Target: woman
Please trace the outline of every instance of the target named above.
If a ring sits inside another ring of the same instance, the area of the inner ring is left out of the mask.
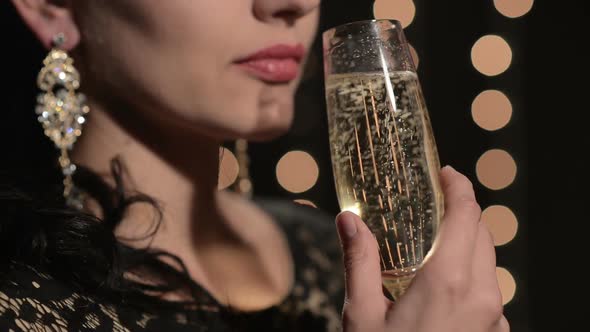
[[[65,331],[93,330],[106,331],[250,331],[337,331],[341,324],[345,331],[507,331],[495,271],[494,248],[488,232],[480,220],[470,181],[449,167],[440,172],[447,202],[446,213],[435,248],[404,297],[394,304],[383,296],[376,243],[364,223],[351,213],[340,213],[336,222],[344,254],[345,283],[337,263],[341,256],[334,233],[322,226],[323,215],[280,202],[251,201],[233,193],[216,190],[220,142],[232,139],[268,140],[288,130],[293,114],[293,97],[300,75],[300,68],[317,28],[319,0],[184,1],[129,0],[101,1],[12,0],[21,17],[46,48],[56,47],[69,52],[81,74],[91,113],[69,157],[60,159],[66,178],[66,197],[82,210],[66,206],[65,200],[36,199],[60,196],[47,187],[31,184],[42,193],[36,196],[15,183],[2,197],[0,237],[4,262],[0,286],[0,326],[2,330]],[[68,183],[72,165],[70,159],[78,166],[72,182]],[[86,193],[84,200],[75,194],[76,187]],[[347,299],[343,302],[338,294],[345,290]],[[344,302],[342,320],[338,311]]]

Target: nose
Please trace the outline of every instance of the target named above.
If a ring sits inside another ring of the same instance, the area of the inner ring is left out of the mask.
[[[317,8],[320,4],[320,0],[254,0],[253,11],[255,16],[260,20],[264,22],[269,22],[273,23],[278,22],[283,22],[290,26],[294,25],[298,19],[305,16]]]

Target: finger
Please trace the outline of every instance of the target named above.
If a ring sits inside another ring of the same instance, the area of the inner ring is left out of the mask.
[[[476,201],[472,184],[469,179],[452,168],[447,166],[441,172],[441,182],[443,189],[445,200],[445,213],[439,229],[438,237],[435,244],[436,250],[435,256],[446,264],[465,267],[471,263],[479,222],[481,215],[481,210]]]
[[[376,241],[372,234],[360,218],[353,213],[349,212],[343,212],[337,216],[336,221],[337,227],[343,250],[345,272],[346,300],[346,306],[351,306],[357,311],[367,311],[366,314],[381,314],[385,312],[385,303],[382,288],[381,272],[379,260],[379,255]]]
[[[509,332],[510,330],[510,325],[508,321],[505,316],[502,315],[501,319],[496,322],[490,331],[491,332]]]
[[[487,227],[484,223],[479,223],[477,238],[474,251],[472,267],[474,281],[484,289],[492,291],[497,291],[499,296],[499,287],[496,272],[496,259],[495,248],[492,237]]]
[[[474,300],[480,305],[473,305],[474,308],[484,309],[483,314],[482,321],[496,322],[502,317],[503,309],[502,297],[496,273],[496,261],[495,248],[492,237],[485,223],[480,223],[473,257],[472,270],[472,289],[477,291]]]

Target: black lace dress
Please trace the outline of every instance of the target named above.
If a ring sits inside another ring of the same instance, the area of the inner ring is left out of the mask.
[[[0,331],[57,331],[165,331],[303,331],[307,332],[324,331],[340,331],[340,313],[343,300],[343,275],[341,265],[341,254],[332,218],[312,208],[280,201],[258,201],[261,206],[271,213],[287,235],[295,262],[296,280],[291,293],[281,303],[261,311],[243,313],[227,310],[203,290],[212,306],[202,309],[147,314],[136,308],[117,306],[95,300],[90,296],[72,291],[67,285],[53,278],[38,268],[14,262],[7,273],[0,276]]]

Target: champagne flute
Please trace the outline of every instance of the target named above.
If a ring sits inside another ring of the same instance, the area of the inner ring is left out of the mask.
[[[323,35],[325,83],[332,165],[340,209],[351,211],[360,216],[372,231],[379,245],[383,285],[393,299],[399,298],[408,286],[432,246],[443,211],[443,197],[439,181],[440,162],[425,102],[415,68],[401,24],[394,20],[373,20],[349,23],[327,30]]]

